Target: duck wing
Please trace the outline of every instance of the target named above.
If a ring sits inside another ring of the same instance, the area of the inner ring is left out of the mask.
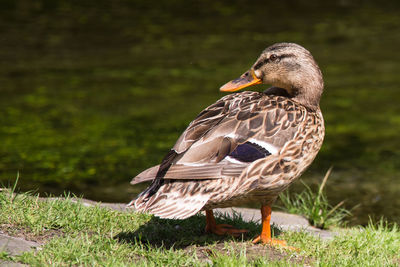
[[[299,119],[293,111],[280,108],[275,99],[258,92],[243,92],[226,96],[202,111],[183,133],[169,153],[169,161],[162,160],[162,164],[146,170],[132,180],[132,184],[147,181],[153,181],[157,176],[157,180],[168,179],[186,180],[197,179],[220,179],[228,177],[237,177],[254,161],[277,153],[284,144],[294,136],[298,129]],[[159,166],[164,166],[161,170]]]
[[[168,154],[176,154],[175,157],[178,157],[186,152],[191,146],[208,132],[216,126],[221,120],[225,118],[229,111],[231,104],[235,99],[234,95],[230,94],[232,95],[227,95],[205,109],[191,122],[187,128],[181,135],[178,139],[174,146]],[[153,181],[156,177],[161,165],[165,165],[165,157],[161,164],[152,167],[142,172],[132,179],[131,183],[132,185],[148,181]],[[247,93],[253,93],[252,91]]]

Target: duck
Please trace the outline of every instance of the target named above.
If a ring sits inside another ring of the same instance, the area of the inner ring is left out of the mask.
[[[212,209],[259,203],[261,214],[261,233],[253,239],[253,243],[257,243],[286,246],[285,240],[272,239],[270,227],[271,208],[280,193],[289,187],[310,166],[322,145],[325,131],[323,117],[319,105],[324,86],[321,70],[309,51],[302,46],[294,43],[276,43],[266,48],[249,70],[236,79],[230,81],[221,87],[220,91],[229,93],[199,113],[177,140],[175,144],[159,164],[140,173],[132,180],[131,185],[151,181],[149,186],[127,205],[139,212],[146,212],[162,218],[171,219],[184,219],[205,210],[206,218],[206,232],[221,235],[230,235],[237,236],[246,233],[247,229],[238,229],[226,224],[217,224]],[[272,86],[262,92],[254,91],[237,91],[258,84],[266,84]]]

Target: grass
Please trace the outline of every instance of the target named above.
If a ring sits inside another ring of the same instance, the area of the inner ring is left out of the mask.
[[[237,227],[250,229],[249,234],[238,239],[205,235],[203,231],[205,224],[204,216],[198,215],[185,220],[162,220],[149,215],[132,212],[122,212],[96,206],[86,206],[80,201],[67,195],[65,199],[50,199],[44,200],[30,194],[14,194],[11,189],[0,191],[0,230],[14,236],[22,236],[27,239],[35,240],[43,244],[40,250],[25,253],[19,256],[11,256],[4,252],[0,252],[0,259],[24,263],[34,266],[202,266],[282,266],[293,265],[338,266],[397,266],[400,260],[400,232],[397,225],[390,225],[383,221],[377,224],[370,223],[367,227],[357,227],[345,229],[334,229],[339,233],[333,240],[325,241],[302,232],[280,232],[279,238],[287,240],[289,244],[300,249],[300,253],[271,248],[261,245],[252,245],[250,241],[260,230],[260,226],[253,222],[245,222],[238,216],[231,218],[222,216],[219,220],[224,223],[233,224]]]
[[[340,207],[344,204],[343,200],[333,207],[329,203],[328,199],[323,190],[330,175],[332,170],[332,166],[325,175],[322,182],[319,187],[317,194],[307,185],[304,182],[305,190],[300,193],[295,194],[291,196],[288,191],[280,194],[280,199],[283,204],[283,209],[290,213],[304,215],[309,221],[311,225],[325,230],[331,226],[339,226],[343,224],[345,218],[351,214],[350,211]]]

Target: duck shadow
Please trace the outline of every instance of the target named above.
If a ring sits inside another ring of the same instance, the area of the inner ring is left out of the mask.
[[[120,242],[136,245],[139,244],[147,245],[153,248],[178,249],[184,249],[190,246],[202,246],[229,241],[234,241],[245,242],[253,240],[261,232],[261,225],[257,222],[252,221],[248,222],[243,220],[240,216],[236,216],[230,217],[225,214],[220,214],[216,219],[218,224],[229,224],[238,229],[245,229],[250,231],[238,237],[228,236],[220,236],[213,234],[205,234],[205,215],[196,215],[184,220],[162,219],[154,217],[145,224],[141,226],[135,231],[121,232],[114,237]],[[271,229],[274,237],[281,235],[281,230],[272,224]]]

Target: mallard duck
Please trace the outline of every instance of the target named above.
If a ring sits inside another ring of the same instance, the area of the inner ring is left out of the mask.
[[[260,203],[262,218],[262,232],[252,241],[273,244],[283,244],[284,241],[271,239],[270,224],[271,207],[278,195],[299,177],[313,161],[321,147],[324,136],[324,123],[319,104],[324,85],[321,71],[309,51],[295,43],[277,43],[265,49],[251,68],[238,78],[227,83],[219,89],[224,92],[232,92],[257,84],[269,84],[274,86],[262,92],[245,91],[226,95],[204,110],[192,121],[160,164],[144,171],[134,178],[131,183],[135,184],[146,181],[152,181],[149,187],[137,196],[128,206],[134,206],[137,211],[147,212],[162,218],[185,219],[201,211],[206,211],[206,233],[238,235],[247,231],[242,229],[236,229],[229,225],[217,225],[212,210],[218,207],[229,207],[249,203]]]

